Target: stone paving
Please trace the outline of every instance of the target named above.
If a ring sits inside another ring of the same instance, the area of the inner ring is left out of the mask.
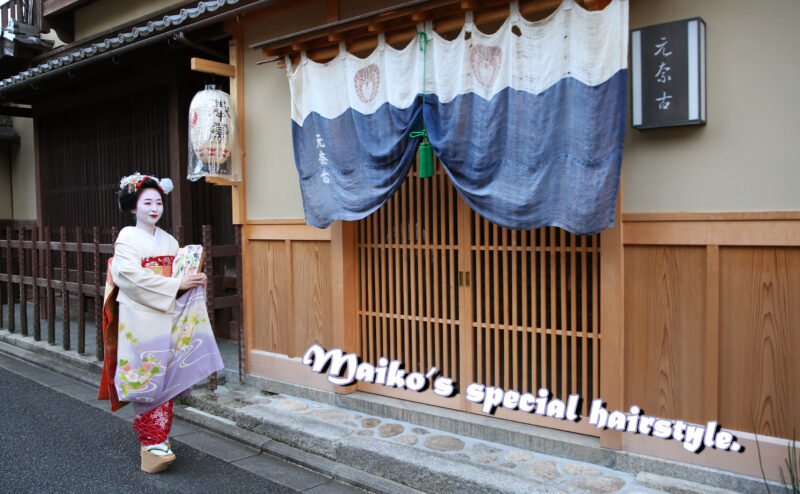
[[[380,441],[391,442],[415,449],[421,454],[440,454],[468,464],[479,465],[517,474],[532,481],[532,485],[543,483],[564,492],[597,494],[610,493],[630,494],[663,493],[637,484],[633,475],[586,463],[569,460],[550,455],[521,450],[503,445],[450,434],[404,422],[367,415],[297,397],[272,394],[232,384],[217,388],[215,393],[205,390],[195,391],[189,403],[199,408],[204,408],[213,413],[226,415],[240,423],[243,415],[262,416],[266,413],[293,414],[314,419],[321,424],[329,424],[347,428],[351,435],[367,437]]]
[[[368,447],[401,448],[405,451],[418,454],[422,463],[437,456],[448,460],[453,467],[476,477],[510,476],[529,481],[533,491],[537,485],[536,492],[613,493],[683,493],[701,494],[734,492],[692,482],[640,472],[636,476],[596,465],[465,437],[392,419],[368,415],[294,396],[276,394],[232,384],[220,387],[215,394],[205,390],[197,390],[190,404],[216,415],[231,419],[241,427],[243,416],[250,425],[264,421],[261,431],[255,426],[247,428],[289,445],[293,438],[290,430],[285,437],[275,437],[264,431],[272,416],[297,417],[309,420],[318,435],[309,442],[320,451],[303,444],[294,444],[298,448],[339,461],[334,455],[335,449],[326,448],[324,440],[348,437],[359,440]],[[86,355],[73,353],[77,343],[76,318],[73,310],[72,350],[66,351],[60,348],[62,342],[60,308],[57,304],[56,345],[48,345],[44,342],[34,342],[32,336],[22,337],[4,331],[0,332],[0,339],[36,352],[58,356],[94,372],[99,371],[99,363],[92,358],[94,329],[91,318],[87,316]],[[238,346],[235,341],[221,340],[219,345],[230,379],[237,379],[235,370],[238,366]],[[29,335],[32,335],[32,308],[28,303],[29,319]],[[0,327],[5,326],[8,313],[5,305]],[[46,321],[42,321],[42,335],[46,341]],[[758,492],[754,489],[746,488],[740,492]],[[17,323],[19,332],[19,306],[17,306]],[[372,472],[379,477],[384,476],[379,472]],[[362,469],[358,464],[352,464],[357,469]]]

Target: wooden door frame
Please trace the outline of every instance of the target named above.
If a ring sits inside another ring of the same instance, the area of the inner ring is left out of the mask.
[[[601,396],[606,403],[609,410],[625,411],[624,405],[625,371],[624,310],[624,256],[621,213],[622,205],[622,176],[620,179],[613,226],[605,229],[600,235],[601,260],[600,265],[600,326],[601,330],[600,363],[600,384]],[[600,433],[601,446],[618,450],[622,449],[622,431],[605,430]]]

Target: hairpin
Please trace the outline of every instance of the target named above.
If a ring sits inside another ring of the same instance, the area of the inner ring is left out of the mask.
[[[144,180],[151,179],[155,181],[161,191],[165,194],[169,194],[174,188],[173,183],[169,178],[160,179],[146,175],[142,175],[138,172],[122,178],[120,182],[120,189],[126,189],[129,194],[140,188]]]

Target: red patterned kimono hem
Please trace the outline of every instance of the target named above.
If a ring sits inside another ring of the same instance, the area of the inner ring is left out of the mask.
[[[133,429],[137,433],[139,442],[143,446],[149,446],[167,441],[170,432],[173,418],[173,401],[169,400],[161,405],[143,414],[134,416]]]

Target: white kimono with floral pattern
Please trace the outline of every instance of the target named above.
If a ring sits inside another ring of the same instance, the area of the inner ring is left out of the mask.
[[[202,287],[187,291],[175,303],[180,283],[179,279],[157,274],[158,269],[143,267],[142,259],[176,255],[179,243],[170,235],[158,227],[154,236],[137,227],[126,227],[118,234],[111,268],[114,285],[118,287],[119,318],[117,364],[114,382],[120,400],[133,402],[136,414],[145,413],[190,388],[194,384],[223,367],[205,307],[205,294]]]

